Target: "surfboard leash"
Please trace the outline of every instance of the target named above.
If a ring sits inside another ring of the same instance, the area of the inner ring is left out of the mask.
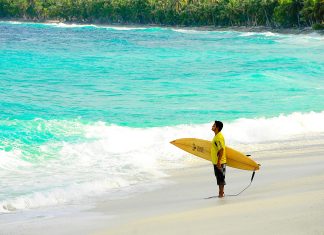
[[[227,194],[229,195],[225,194],[225,196],[237,196],[241,194],[243,192],[248,188],[250,187],[253,181],[255,175],[255,171],[253,171],[252,175],[251,180],[248,186],[243,189],[243,190],[236,194]]]
[[[253,180],[255,175],[255,171],[253,171],[252,175],[251,180],[248,186],[246,186],[243,190],[236,194],[225,194],[225,196],[237,196],[241,194],[243,192],[248,188],[251,186]],[[219,196],[213,196],[209,197],[203,199],[209,199],[216,198]]]
[[[251,180],[248,186],[243,189],[243,190],[236,194],[232,194],[226,195],[225,193],[225,196],[238,196],[239,195],[246,190],[246,189],[250,187],[253,181],[255,175],[255,171],[253,171],[252,175]],[[247,154],[249,155],[245,155],[249,157],[252,155]],[[260,164],[257,165],[262,166]]]
[[[237,196],[244,192],[244,191],[250,187],[253,181],[255,175],[255,171],[253,171],[251,178],[251,180],[248,186],[246,186],[243,190],[236,194],[225,194],[225,196]],[[210,197],[204,199],[207,199],[215,198],[218,196],[212,196]],[[245,155],[249,157],[252,155]],[[257,165],[261,166],[260,164]]]

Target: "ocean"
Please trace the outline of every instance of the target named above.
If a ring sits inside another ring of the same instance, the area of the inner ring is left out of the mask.
[[[315,33],[295,35],[266,32],[206,31],[173,28],[84,25],[56,23],[45,24],[16,22],[0,22],[0,213],[11,213],[80,204],[95,200],[99,197],[112,198],[117,195],[129,195],[143,189],[145,184],[163,183],[170,169],[180,169],[193,164],[196,160],[168,143],[176,138],[189,137],[212,139],[211,127],[214,120],[224,121],[224,133],[227,144],[243,151],[251,151],[263,146],[270,146],[283,140],[324,138],[324,36]]]

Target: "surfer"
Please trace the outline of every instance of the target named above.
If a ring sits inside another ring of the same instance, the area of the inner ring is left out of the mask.
[[[212,127],[212,131],[216,134],[215,135],[212,141],[211,152],[211,157],[214,168],[215,175],[217,180],[217,183],[219,187],[219,196],[217,197],[221,198],[224,197],[224,187],[226,184],[225,180],[226,164],[225,140],[221,132],[221,131],[223,127],[223,123],[220,121],[215,121]]]

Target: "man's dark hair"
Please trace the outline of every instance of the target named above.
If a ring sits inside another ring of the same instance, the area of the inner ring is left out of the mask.
[[[221,131],[223,127],[223,123],[221,121],[217,121],[216,119],[215,124],[219,131]]]

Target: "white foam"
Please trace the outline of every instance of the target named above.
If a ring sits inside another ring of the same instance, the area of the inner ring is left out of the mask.
[[[280,35],[272,32],[245,32],[243,33],[242,33],[238,36],[245,37],[256,36],[260,36],[271,37],[278,36]]]
[[[307,44],[309,47],[316,46],[323,46],[324,40],[324,36],[314,32],[315,33],[303,34],[297,34],[299,35],[291,34],[286,34],[282,35],[276,39],[277,42],[292,45],[303,45]]]
[[[86,24],[67,23],[64,23],[61,22],[57,23],[44,23],[44,25],[61,28],[89,28],[108,29],[116,30],[121,31],[140,30],[145,30],[150,28],[146,27],[138,27],[120,26],[104,25]]]
[[[208,34],[209,32],[210,31],[202,30],[186,29],[171,28],[172,31],[185,34]]]
[[[278,34],[271,32],[264,32],[262,33],[259,34],[269,37],[276,36],[278,36]]]
[[[71,23],[73,24],[61,23],[49,23],[45,25],[47,25],[63,28],[81,28],[88,27],[99,28],[110,29],[123,31],[136,30],[141,30],[146,29],[148,28],[142,27],[136,27],[118,26],[105,26],[101,25],[87,24],[79,24]]]
[[[77,24],[73,23],[69,24],[60,22],[61,23],[44,23],[44,25],[56,27],[63,28],[75,28],[92,27],[97,28],[97,26],[92,24]]]
[[[239,36],[244,37],[254,36],[256,34],[252,32],[245,32],[247,33],[243,33]]]
[[[0,211],[5,212],[64,204],[87,199],[107,193],[113,190],[123,190],[127,195],[129,186],[140,185],[144,182],[156,181],[166,176],[165,169],[180,168],[199,160],[168,143],[174,139],[189,137],[210,139],[214,136],[211,130],[212,123],[193,125],[183,125],[148,128],[135,128],[112,125],[102,122],[98,122],[90,124],[83,124],[78,121],[74,122],[33,120],[38,123],[42,123],[40,130],[53,130],[61,133],[60,128],[65,128],[67,124],[77,129],[76,133],[84,136],[83,140],[76,143],[62,142],[50,142],[40,146],[39,151],[45,156],[56,156],[49,159],[41,158],[36,162],[26,162],[21,151],[15,150],[8,152],[0,151],[0,177],[7,181],[0,181],[1,188],[6,188],[0,199]],[[324,110],[323,112],[295,113],[269,118],[240,119],[230,122],[225,121],[223,131],[228,146],[246,146],[273,141],[289,140],[298,137],[312,136],[312,138],[319,136],[323,137],[324,129]]]
[[[269,118],[245,119],[239,119],[233,122],[228,124],[224,130],[224,132],[229,140],[234,143],[260,143],[270,141],[291,139],[301,135],[308,135],[316,133],[323,133],[324,131],[324,112],[317,113],[313,112],[307,113],[296,113],[298,112],[287,115],[281,115],[277,117]]]
[[[0,21],[2,23],[16,24],[22,24],[22,22],[14,21]]]
[[[85,197],[92,197],[103,194],[110,189],[129,186],[131,182],[128,182],[121,178],[116,178],[113,180],[101,180],[93,181],[82,183],[77,183],[64,187],[56,187],[49,190],[41,190],[13,198],[8,200],[0,201],[0,212],[13,212],[13,211],[29,209],[44,207],[60,205],[73,202],[78,202]]]
[[[57,22],[43,23],[24,22],[14,21],[0,21],[1,23],[16,24],[28,24],[33,25],[31,24],[38,25],[44,25],[52,27],[63,28],[92,28],[105,29],[109,29],[121,31],[140,30],[144,30],[151,29],[151,27],[147,27],[127,26],[122,26],[104,25],[86,24],[66,23],[61,22],[55,23]]]
[[[135,30],[145,30],[150,28],[146,27],[134,27],[118,26],[107,26],[103,28],[118,30],[124,31]]]
[[[0,169],[4,169],[13,172],[21,172],[22,170],[22,168],[30,166],[30,163],[29,163],[25,161],[21,160],[22,156],[22,154],[21,150],[15,150],[7,152],[8,151],[0,150]]]

